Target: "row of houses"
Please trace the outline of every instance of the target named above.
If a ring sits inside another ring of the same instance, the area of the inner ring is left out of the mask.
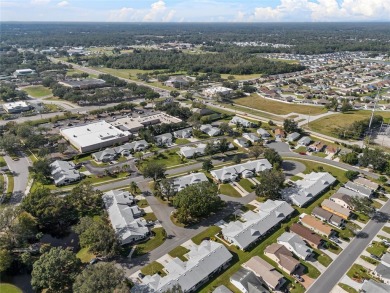
[[[149,144],[144,140],[140,140],[138,141],[134,141],[117,147],[111,148],[106,148],[105,150],[97,152],[92,154],[93,159],[99,162],[110,162],[121,156],[128,156],[132,153],[146,150],[149,146]]]

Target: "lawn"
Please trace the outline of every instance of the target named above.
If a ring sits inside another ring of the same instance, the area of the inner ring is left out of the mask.
[[[90,252],[88,248],[83,248],[79,250],[79,252],[75,255],[84,263],[89,263],[92,259],[96,257],[93,253]]]
[[[187,139],[181,138],[177,138],[175,141],[176,144],[181,145],[190,143],[191,142]]]
[[[315,257],[319,263],[326,267],[328,267],[332,261],[332,258],[331,258],[327,255],[321,251],[317,249],[314,249],[315,255]]]
[[[358,221],[362,223],[367,223],[370,219],[371,218],[367,215],[363,213],[359,213],[355,211],[354,214],[356,214],[357,218],[357,222]]]
[[[370,279],[372,278],[370,274],[368,273],[368,269],[367,269],[362,266],[358,264],[353,264],[353,265],[347,273],[347,276],[351,278],[352,279],[359,280],[366,279]]]
[[[387,252],[387,247],[383,244],[380,242],[373,241],[371,246],[370,246],[365,250],[371,254],[376,255],[378,257],[383,257],[381,256]]]
[[[154,213],[147,213],[142,217],[147,221],[156,221],[157,219],[157,218]]]
[[[334,131],[335,128],[344,127],[351,124],[356,121],[366,119],[370,117],[372,111],[354,111],[344,114],[338,113],[340,114],[335,114],[320,118],[314,121],[309,123],[309,129],[310,129],[316,132],[322,133],[329,136],[337,137]],[[377,115],[381,115],[387,122],[390,118],[390,112],[376,111],[375,114]]]
[[[156,261],[155,261],[145,266],[141,269],[141,272],[145,275],[155,275],[153,274],[158,273],[162,276],[164,276],[166,275],[163,271],[163,265]]]
[[[162,228],[153,228],[152,231],[154,235],[150,239],[143,243],[137,245],[137,247],[133,255],[135,257],[143,255],[151,251],[159,246],[165,241],[166,237],[166,233],[164,229]]]
[[[248,179],[246,179],[244,178],[240,180],[239,183],[243,189],[244,189],[248,192],[250,193],[251,192],[255,190],[251,188],[254,186]]]
[[[226,79],[228,79],[229,76],[234,76],[235,80],[241,80],[256,79],[261,77],[261,74],[253,74],[239,75],[223,74],[221,74],[221,78]]]
[[[358,293],[358,291],[351,287],[345,284],[341,283],[337,284],[344,290],[349,293]]]
[[[384,226],[382,230],[387,233],[390,234],[390,227],[385,226],[385,228]]]
[[[303,179],[302,177],[295,175],[291,177],[290,180],[295,182],[296,181]]]
[[[222,194],[233,197],[241,197],[241,194],[234,188],[231,185],[227,183],[223,184],[220,184],[219,187],[219,192]]]
[[[377,201],[373,200],[373,205],[376,209],[380,209],[382,206],[382,204]]]
[[[163,164],[167,167],[175,166],[178,165],[183,164],[182,158],[177,154],[178,149],[174,148],[176,149],[171,149],[167,151],[152,156],[142,160],[140,169],[141,168],[146,165],[147,162],[152,161],[157,161],[162,164]]]
[[[363,255],[360,256],[360,257],[367,262],[376,266],[379,264],[379,261],[376,260],[370,257]]]
[[[195,236],[191,239],[194,243],[199,245],[204,239],[212,237],[217,234],[221,231],[221,228],[216,226],[212,226],[208,228]]]
[[[30,86],[22,89],[24,91],[28,93],[28,95],[29,95],[35,98],[40,98],[46,96],[52,95],[52,93],[51,89],[48,88],[43,86]]]
[[[142,199],[137,201],[137,205],[141,208],[147,207],[149,205],[146,199]]]
[[[14,188],[14,177],[11,175],[7,174],[8,181],[7,192],[8,193],[12,193]]]
[[[9,283],[0,283],[0,292],[3,293],[22,293],[23,291],[14,285]]]
[[[292,113],[316,115],[318,114],[325,113],[324,107],[320,107],[289,103],[285,103],[270,99],[266,99],[261,97],[256,94],[251,94],[253,95],[247,97],[236,99],[234,103],[241,105],[260,110],[268,112],[279,115],[284,115]]]
[[[181,259],[183,261],[187,261],[187,260],[184,256],[185,254],[189,252],[190,251],[186,248],[182,246],[179,246],[175,248],[168,253],[171,257],[177,257]]]

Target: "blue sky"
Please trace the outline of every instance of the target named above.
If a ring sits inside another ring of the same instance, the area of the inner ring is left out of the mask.
[[[390,0],[0,0],[0,15],[2,21],[71,21],[134,22],[263,22],[306,21],[310,22],[343,21],[390,21]]]

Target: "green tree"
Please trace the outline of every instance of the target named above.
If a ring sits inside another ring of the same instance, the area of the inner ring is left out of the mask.
[[[360,172],[356,171],[349,170],[345,172],[346,179],[347,177],[350,180],[352,180],[356,178],[359,174],[359,173]]]
[[[213,167],[212,161],[210,159],[206,159],[202,164],[202,169],[206,171],[207,172],[209,172]]]
[[[180,285],[178,284],[176,285],[175,285],[171,288],[163,292],[164,293],[183,293],[183,291]]]
[[[164,164],[154,161],[150,161],[146,163],[142,170],[144,178],[152,178],[155,183],[158,179],[161,179],[165,177],[166,168]]]
[[[131,190],[132,194],[136,194],[138,189],[138,186],[136,182],[135,181],[131,181],[130,186],[130,192]]]
[[[269,199],[275,200],[280,198],[282,188],[284,184],[285,178],[283,172],[275,169],[267,170],[260,173],[258,177],[259,184],[256,187],[255,192],[257,196],[263,197]]]
[[[33,174],[33,178],[39,182],[45,184],[49,183],[49,179],[48,179],[51,175],[51,171],[50,162],[46,159],[38,159],[37,161],[33,162],[33,165],[29,167],[29,171]]]
[[[241,163],[241,159],[239,155],[235,155],[233,159],[233,161],[236,165],[237,164]]]
[[[178,97],[180,94],[178,91],[174,90],[170,92],[170,96],[174,98]]]
[[[37,290],[47,289],[47,293],[68,292],[72,292],[72,284],[81,270],[81,263],[80,261],[73,252],[67,249],[57,248],[52,248],[49,252],[45,253],[34,263],[31,275],[32,276],[31,283],[34,289]]]
[[[10,250],[6,249],[0,249],[0,273],[4,272],[8,269],[9,269],[13,261],[13,258]]]
[[[222,122],[219,126],[220,129],[222,133],[227,134],[231,133],[232,131],[232,129],[227,122]]]
[[[65,198],[69,205],[72,205],[77,212],[80,217],[87,216],[96,215],[100,214],[103,210],[103,206],[104,206],[102,198],[103,194],[100,190],[94,189],[90,183],[81,183],[72,189],[69,195]]]
[[[299,130],[297,122],[292,119],[285,119],[283,124],[284,130],[288,133],[297,132]]]
[[[111,293],[113,292],[118,293],[127,288],[124,282],[125,279],[123,271],[115,267],[113,263],[100,263],[95,265],[90,266],[85,269],[77,276],[73,285],[73,293]],[[130,292],[128,287],[124,292]]]
[[[20,148],[21,144],[20,140],[17,136],[10,134],[5,134],[1,137],[0,144],[0,148],[4,149],[7,153],[13,154]]]
[[[173,180],[171,179],[163,178],[159,183],[160,186],[160,190],[163,196],[169,201],[172,197],[176,195],[176,190],[173,184]]]
[[[340,109],[341,112],[344,113],[351,111],[353,108],[351,104],[346,100],[344,100]]]
[[[225,138],[222,138],[219,142],[219,148],[220,152],[224,154],[224,153],[228,151],[229,149],[230,142]]]
[[[256,159],[258,159],[264,152],[264,147],[262,146],[256,145],[254,146],[253,146],[249,148],[249,152],[250,156],[252,156]]]
[[[264,158],[268,160],[274,167],[275,168],[280,168],[282,165],[283,161],[281,157],[278,152],[273,149],[269,148],[266,148],[264,152]]]
[[[94,253],[98,255],[107,256],[113,256],[117,254],[119,250],[119,244],[114,231],[109,223],[105,219],[97,217],[92,218],[90,217],[84,217],[80,219],[79,224],[74,227],[74,231],[79,235],[80,243],[80,247],[87,248]]]
[[[354,210],[368,215],[372,215],[375,211],[375,206],[374,208],[373,203],[369,198],[365,197],[364,197],[355,196],[351,197],[351,204]]]
[[[363,155],[360,157],[359,162],[361,166],[367,167],[371,165],[372,167],[375,171],[383,172],[386,168],[388,164],[387,157],[382,149],[373,149],[365,148],[363,151]]]
[[[216,185],[212,183],[208,182],[203,182],[191,185],[181,190],[174,198],[173,203],[176,208],[175,217],[182,223],[186,224],[199,221],[203,217],[207,216],[221,208],[222,204],[222,200],[218,197],[218,189]]]
[[[350,152],[352,153],[348,153],[341,156],[341,161],[348,164],[352,165],[356,165],[359,161],[358,156],[355,152]]]

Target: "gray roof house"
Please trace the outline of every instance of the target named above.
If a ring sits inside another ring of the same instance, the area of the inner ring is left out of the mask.
[[[172,145],[172,141],[173,137],[171,133],[167,133],[163,134],[155,136],[155,143],[160,146],[168,146]]]
[[[214,136],[218,136],[220,133],[221,132],[219,128],[218,127],[214,127],[210,124],[204,124],[200,126],[200,131],[201,131],[212,137]]]
[[[147,221],[141,217],[143,214],[143,210],[140,210],[137,205],[132,206],[134,203],[134,197],[127,191],[112,190],[103,194],[103,199],[109,218],[118,238],[122,245],[130,243],[147,238],[149,235],[149,229],[147,226]]]
[[[253,125],[253,123],[245,119],[238,116],[234,116],[230,122],[230,124],[234,124],[236,125],[238,124],[245,127],[252,127]]]
[[[313,200],[317,196],[331,186],[336,180],[332,175],[326,172],[313,172],[304,176],[304,178],[293,183],[291,187],[285,188],[282,192],[282,197],[286,200],[290,201],[297,206],[301,207]]]
[[[313,250],[306,245],[306,244],[297,234],[288,232],[284,232],[277,240],[277,243],[285,246],[285,247],[296,255],[300,258],[304,260],[308,259],[312,254]]]
[[[337,227],[341,227],[344,223],[346,221],[340,217],[324,209],[319,207],[315,207],[312,212],[312,215],[320,219],[321,220],[333,225]]]
[[[339,193],[340,194],[344,194],[349,196],[350,197],[359,196],[363,196],[358,193],[350,189],[348,189],[344,187],[340,187],[335,194]]]
[[[203,156],[207,145],[205,144],[199,144],[196,146],[189,146],[181,147],[180,149],[180,153],[182,156],[186,158],[190,158],[194,157],[195,153],[198,156]]]
[[[246,148],[249,146],[248,141],[247,139],[243,138],[237,138],[233,140],[234,143],[241,147]]]
[[[164,268],[167,274],[163,277],[157,274],[144,276],[141,284],[136,284],[130,291],[134,293],[164,292],[179,284],[184,292],[193,292],[203,284],[208,281],[212,275],[224,269],[228,264],[232,258],[232,255],[224,245],[213,241],[204,240],[200,245],[191,246],[190,250],[186,255],[188,261],[185,262],[177,257],[167,262]]]
[[[300,139],[299,140],[297,143],[299,146],[308,146],[311,142],[311,141],[310,137],[306,136],[305,136],[303,137]]]
[[[75,164],[72,162],[57,160],[50,164],[51,172],[51,176],[54,181],[55,185],[58,186],[67,185],[77,181],[81,180],[81,176],[80,172],[75,169]]]
[[[372,189],[369,188],[362,185],[357,184],[350,181],[349,181],[344,185],[346,188],[358,193],[360,196],[371,197],[372,193],[373,193]]]
[[[173,179],[173,185],[176,191],[179,191],[190,185],[199,183],[204,182],[208,182],[208,179],[204,173],[198,172],[200,173],[192,173],[192,174],[179,177]]]
[[[225,286],[223,285],[221,285],[217,287],[212,293],[232,293],[232,291]]]
[[[118,154],[114,148],[108,148],[106,149],[92,154],[93,159],[99,162],[109,162],[114,160],[121,154]]]
[[[230,222],[222,229],[222,233],[225,240],[237,246],[241,249],[245,249],[257,240],[265,235],[269,232],[278,224],[285,219],[289,217],[294,210],[286,201],[277,201],[267,200],[266,202],[261,204],[257,212],[249,211],[243,214],[240,220]]]
[[[376,267],[373,272],[373,274],[386,284],[390,285],[390,253],[387,253],[383,255],[381,261]]]
[[[365,280],[361,288],[361,292],[366,293],[389,293],[390,291],[390,285],[382,283],[377,282],[371,279],[369,280]]]
[[[268,293],[270,292],[266,287],[262,279],[255,275],[252,271],[244,269],[245,268],[240,268],[239,270],[230,277],[230,282],[236,287],[243,293]]]
[[[293,132],[293,133],[288,134],[286,138],[287,141],[292,142],[298,140],[298,139],[300,136],[301,135],[297,132]]]
[[[260,139],[256,134],[252,133],[243,133],[242,137],[252,142],[253,143],[260,141]]]
[[[179,130],[173,132],[173,136],[176,138],[190,138],[192,135],[192,128],[190,127],[188,128],[187,128]]]
[[[128,143],[122,146],[118,147],[119,148],[126,146],[128,146],[136,152],[138,151],[142,151],[148,148],[149,144],[144,140],[137,140],[139,141],[134,141],[130,143]]]
[[[259,160],[250,161],[236,165],[223,167],[223,168],[211,171],[210,173],[214,178],[218,182],[227,182],[236,181],[240,176],[244,178],[249,178],[260,172],[270,169],[272,169],[272,166],[267,159],[257,159]]]
[[[270,137],[270,133],[264,129],[263,128],[259,128],[258,130],[257,128],[257,132],[262,138],[266,138]]]

